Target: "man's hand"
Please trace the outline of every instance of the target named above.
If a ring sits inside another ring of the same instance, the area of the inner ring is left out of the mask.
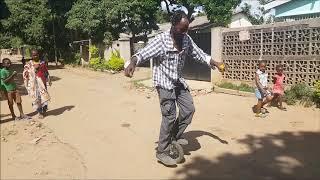
[[[137,61],[135,57],[134,56],[131,60],[130,64],[126,67],[125,68],[124,73],[126,74],[124,75],[131,78],[132,77],[135,70],[136,64]]]
[[[225,63],[221,62],[217,62],[212,59],[210,62],[211,67],[217,67],[218,69],[221,73],[225,71]]]

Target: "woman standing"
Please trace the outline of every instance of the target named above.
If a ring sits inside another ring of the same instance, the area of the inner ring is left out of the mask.
[[[25,65],[23,73],[24,83],[29,95],[32,99],[33,100],[32,105],[34,109],[36,109],[39,115],[39,119],[43,119],[48,108],[48,102],[50,101],[50,97],[48,92],[47,89],[47,84],[51,85],[51,82],[49,76],[48,69],[45,63],[41,62],[40,61],[39,54],[37,50],[33,50],[32,53],[32,60],[31,60]]]

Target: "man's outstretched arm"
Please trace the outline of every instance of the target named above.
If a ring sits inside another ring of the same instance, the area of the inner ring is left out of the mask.
[[[131,57],[130,64],[125,67],[125,75],[132,78],[136,65],[143,63],[151,59],[160,55],[162,51],[162,44],[163,44],[161,39],[158,35],[158,37],[156,37],[149,42],[147,46],[142,49],[137,53]]]
[[[192,58],[203,63],[205,63],[213,69],[215,69],[215,67],[218,67],[219,71],[224,71],[224,63],[215,61],[212,57],[207,54],[195,44],[193,40],[190,37],[190,54]]]

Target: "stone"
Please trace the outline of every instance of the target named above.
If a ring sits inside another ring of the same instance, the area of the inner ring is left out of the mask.
[[[30,141],[30,145],[31,144],[35,145],[38,144],[41,139],[41,136],[40,138],[36,138]]]
[[[17,145],[16,148],[17,151],[21,151],[22,150],[22,146],[21,145]]]
[[[7,139],[5,137],[1,137],[1,141],[6,142],[7,142]]]
[[[40,122],[36,124],[37,129],[38,128],[41,128],[42,127],[42,123]]]

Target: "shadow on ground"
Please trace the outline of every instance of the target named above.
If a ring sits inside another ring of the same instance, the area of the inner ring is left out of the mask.
[[[182,176],[186,179],[236,179],[253,180],[264,179],[268,180],[285,179],[308,179],[313,180],[320,179],[320,158],[319,154],[320,150],[320,132],[299,132],[295,133],[291,132],[284,132],[277,134],[270,134],[263,136],[258,136],[248,135],[246,138],[238,140],[239,143],[245,146],[249,149],[249,152],[241,154],[236,154],[226,153],[221,155],[216,158],[209,159],[202,157],[196,157],[192,159],[192,162],[184,164],[182,168],[176,171],[177,176]],[[199,148],[200,145],[194,144],[189,145],[195,149]],[[191,134],[192,138],[195,135]]]
[[[66,106],[52,110],[49,110],[46,115],[46,117],[53,116],[57,116],[61,115],[66,111],[70,111],[76,106]],[[6,123],[14,120],[12,119],[10,114],[6,115],[1,115],[1,119],[0,124]],[[36,118],[37,113],[36,111],[28,114],[27,115],[31,117]],[[6,119],[2,120],[3,117],[9,117]],[[17,111],[16,114],[17,116]]]
[[[64,69],[64,66],[62,65],[57,65],[59,66],[54,65],[50,65],[49,63],[48,67],[49,71],[51,70]]]
[[[73,106],[65,106],[57,109],[51,110],[48,111],[46,116],[58,116],[62,114],[66,111],[70,111],[76,106],[71,105]]]
[[[183,147],[185,155],[190,155],[191,153],[191,152],[199,150],[201,147],[201,146],[197,139],[198,138],[202,136],[208,136],[214,139],[219,141],[220,143],[224,144],[228,144],[228,142],[219,138],[219,137],[208,132],[202,131],[190,131],[183,134],[183,137],[188,140],[188,145],[187,145]]]

